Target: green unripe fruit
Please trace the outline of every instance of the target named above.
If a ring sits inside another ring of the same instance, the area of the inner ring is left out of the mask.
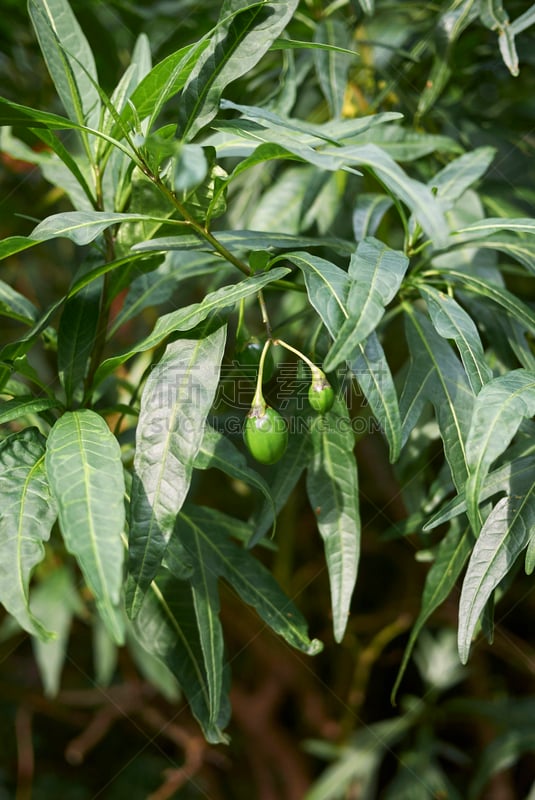
[[[264,464],[273,464],[282,457],[286,449],[288,441],[288,433],[285,421],[279,413],[271,407],[253,406],[247,416],[243,434],[245,444],[255,459]]]
[[[322,414],[327,412],[332,408],[334,401],[334,390],[325,377],[313,381],[309,388],[308,395],[310,405],[317,412]]]
[[[244,346],[237,350],[235,354],[237,364],[249,378],[254,379],[259,366],[261,356],[263,348],[263,344],[256,338],[252,338],[244,344]],[[272,354],[269,350],[266,354],[264,364],[264,380],[269,380],[273,374],[274,370],[274,362]]]

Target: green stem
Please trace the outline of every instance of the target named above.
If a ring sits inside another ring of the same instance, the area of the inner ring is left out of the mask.
[[[264,344],[259,363],[259,366],[257,378],[256,388],[252,403],[252,408],[261,410],[262,413],[265,413],[266,405],[263,395],[262,389],[263,373],[265,358],[268,350],[271,344],[271,340],[268,338]]]
[[[325,373],[319,368],[305,355],[302,352],[280,339],[275,339],[272,343],[276,346],[280,345],[296,355],[308,365],[312,373],[312,379],[315,381],[325,379]]]

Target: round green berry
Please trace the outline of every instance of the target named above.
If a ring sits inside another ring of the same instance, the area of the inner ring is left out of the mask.
[[[273,464],[281,458],[286,450],[288,439],[288,433],[286,424],[282,416],[274,408],[267,407],[253,407],[247,416],[243,433],[245,444],[254,458],[262,464]]]
[[[322,414],[327,412],[332,408],[334,401],[334,390],[326,378],[321,378],[321,379],[313,381],[309,388],[308,395],[310,405],[317,412]]]

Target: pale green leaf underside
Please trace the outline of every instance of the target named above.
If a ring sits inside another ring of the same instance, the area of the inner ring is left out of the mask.
[[[529,370],[518,369],[496,378],[485,385],[478,396],[475,405],[466,449],[469,477],[466,487],[466,499],[468,516],[476,532],[480,526],[480,518],[478,506],[481,492],[489,469],[494,460],[505,450],[525,417],[530,419],[535,413],[535,373]]]
[[[535,482],[524,494],[505,497],[498,501],[485,522],[473,550],[464,580],[460,599],[459,612],[458,645],[460,658],[463,663],[467,662],[471,642],[477,623],[492,592],[509,572],[520,553],[527,546],[535,524]]]
[[[29,584],[33,568],[41,562],[45,555],[44,544],[49,538],[51,529],[57,514],[56,506],[50,494],[44,463],[45,439],[36,428],[27,428],[21,432],[13,434],[0,443],[0,493],[2,500],[0,511],[0,547],[2,555],[0,562],[0,601],[26,631],[44,640],[48,639],[51,635],[33,614],[29,604]],[[45,624],[50,625],[48,618]]]

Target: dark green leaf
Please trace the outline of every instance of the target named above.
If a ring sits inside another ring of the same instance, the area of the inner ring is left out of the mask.
[[[93,53],[69,5],[67,0],[29,0],[28,8],[46,63],[59,95],[68,114],[73,121],[93,127],[98,127],[100,112],[100,97],[95,85],[98,81]]]
[[[74,399],[81,400],[82,396],[81,390],[94,344],[97,331],[100,311],[100,303],[102,287],[100,281],[90,284],[75,295],[66,301],[60,321],[58,333],[58,368],[59,376],[65,392],[67,406],[71,406]]]
[[[433,404],[451,474],[458,491],[462,490],[468,475],[466,445],[474,397],[463,368],[446,341],[438,336],[426,317],[416,310],[407,308],[406,323],[407,337],[414,371],[408,375],[408,381],[416,382],[417,395],[429,401]],[[411,405],[415,406],[414,398]]]
[[[225,0],[220,13],[220,20],[209,45],[199,56],[182,93],[180,108],[180,126],[183,138],[190,140],[216,115],[222,94],[227,85],[251,69],[267,51],[273,42],[282,32],[292,17],[297,5],[297,0],[269,0],[265,2],[250,3],[245,0]]]
[[[351,599],[356,580],[360,551],[360,523],[357,468],[353,452],[354,436],[346,405],[342,400],[337,399],[331,411],[315,419],[311,426],[311,439],[314,452],[307,471],[307,493],[316,518],[319,531],[324,541],[331,591],[334,637],[339,643],[342,639],[346,628]]]
[[[347,318],[338,330],[334,341],[324,361],[325,370],[330,371],[343,361],[351,360],[355,355],[358,347],[378,325],[384,314],[386,305],[391,301],[399,289],[409,263],[408,258],[402,253],[391,249],[377,239],[370,237],[359,242],[356,253],[351,258],[348,273],[351,282],[346,301]]]
[[[177,579],[165,569],[161,569],[146,595],[133,626],[137,639],[148,652],[163,662],[175,677],[187,697],[192,712],[199,722],[209,743],[228,743],[228,738],[220,729],[227,724],[230,713],[229,705],[222,707],[220,719],[214,724],[211,719],[209,689],[196,619],[191,587],[187,582]]]

